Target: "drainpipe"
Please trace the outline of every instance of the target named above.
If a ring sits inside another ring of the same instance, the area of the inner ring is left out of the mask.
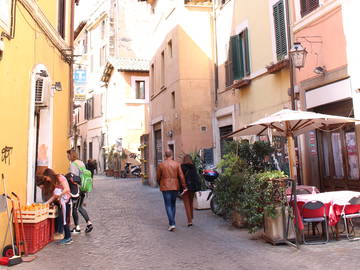
[[[213,0],[212,6],[213,26],[213,33],[214,53],[214,86],[215,106],[217,106],[218,100],[218,83],[219,85],[218,76],[218,57],[217,38],[217,29],[216,14],[215,1]]]
[[[77,0],[71,0],[71,9],[70,30],[70,44],[71,56],[72,56],[71,60],[69,64],[69,136],[74,136],[76,135],[72,134],[73,131],[73,127],[72,129],[74,123],[72,123],[73,119],[73,111],[74,107],[73,100],[74,92],[73,94],[74,89],[73,78],[73,64],[74,44],[74,17],[75,1]],[[74,150],[76,150],[76,146],[74,141]],[[76,129],[75,132],[76,134]]]
[[[295,82],[294,76],[295,76],[293,64],[292,60],[289,53],[292,47],[292,39],[290,15],[289,0],[285,0],[286,10],[286,14],[287,34],[287,43],[289,59],[290,80],[290,93],[291,105],[291,109],[294,110],[296,109],[295,99],[294,86],[294,80]]]

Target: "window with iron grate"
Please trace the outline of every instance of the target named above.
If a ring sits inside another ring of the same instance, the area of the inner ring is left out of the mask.
[[[301,16],[303,17],[308,14],[310,13],[318,7],[319,7],[319,0],[300,0],[301,12]]]

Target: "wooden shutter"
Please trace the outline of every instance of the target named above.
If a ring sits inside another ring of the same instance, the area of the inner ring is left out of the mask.
[[[246,75],[250,75],[250,61],[249,46],[248,29],[246,28],[243,32],[243,40],[242,45],[243,43],[244,59],[243,57],[244,73]]]
[[[301,11],[301,15],[302,17],[308,14],[319,6],[319,0],[300,0]]]
[[[241,52],[240,47],[240,36],[238,35],[234,35],[236,36],[232,36],[230,41],[231,45],[232,64],[233,78],[233,79],[238,80],[241,78],[241,65],[240,61],[241,57],[240,56]]]
[[[226,60],[225,65],[226,83],[226,86],[229,86],[233,84],[233,68],[232,51],[231,42],[229,42],[229,46],[227,62]]]
[[[287,53],[287,49],[286,32],[285,18],[284,5],[282,0],[273,6],[274,24],[275,33],[276,45],[276,51],[277,59],[278,61],[282,60]]]
[[[58,31],[61,37],[64,38],[65,38],[65,20],[66,16],[65,15],[66,7],[65,5],[66,1],[64,0],[58,0]]]

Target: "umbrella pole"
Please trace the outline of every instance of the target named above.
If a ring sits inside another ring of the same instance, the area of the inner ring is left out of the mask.
[[[296,173],[297,175],[296,164],[296,160],[295,149],[294,138],[292,135],[288,135],[287,138],[288,151],[289,161],[289,166],[290,178],[297,180]]]

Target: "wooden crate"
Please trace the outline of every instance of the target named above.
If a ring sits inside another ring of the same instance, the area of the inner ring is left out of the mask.
[[[56,218],[58,215],[58,207],[56,206],[53,207],[48,209],[48,218]]]

